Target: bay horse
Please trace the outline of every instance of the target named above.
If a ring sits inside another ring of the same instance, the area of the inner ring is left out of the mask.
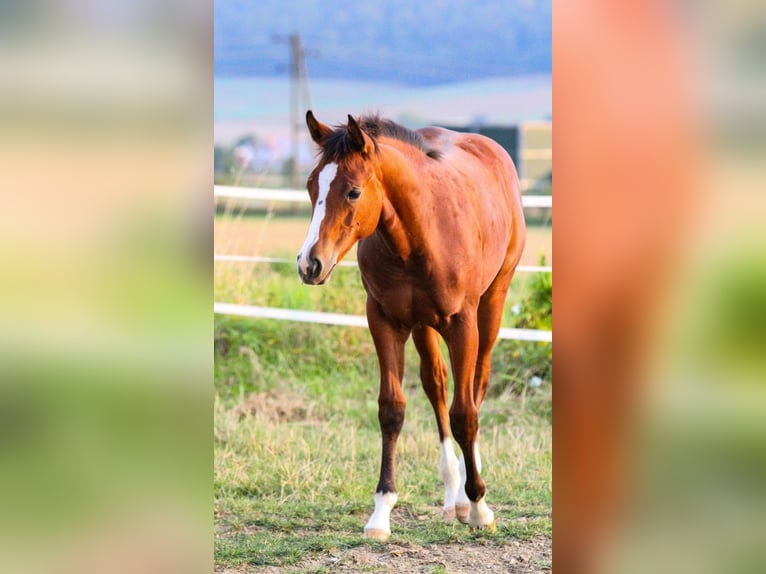
[[[330,127],[318,121],[310,109],[306,115],[308,131],[320,150],[318,162],[306,182],[312,205],[312,216],[307,236],[297,259],[298,272],[305,285],[323,285],[338,263],[355,243],[362,281],[367,294],[366,315],[380,365],[379,420],[382,437],[380,476],[374,499],[375,508],[364,529],[364,536],[385,541],[390,535],[390,513],[397,499],[394,481],[396,443],[404,420],[406,400],[402,390],[405,344],[411,334],[421,360],[420,373],[421,383],[435,413],[441,446],[439,470],[445,486],[443,518],[448,521],[456,518],[474,528],[495,529],[494,515],[485,502],[486,487],[480,475],[481,462],[477,445],[478,411],[486,392],[490,371],[490,354],[498,334],[507,291],[524,246],[526,235],[517,172],[510,157],[500,145],[485,136],[432,127],[413,131],[380,116],[348,117],[348,124]],[[448,372],[440,350],[440,336],[447,342],[454,383],[454,397],[447,412]],[[463,453],[458,461],[450,438],[454,436]]]

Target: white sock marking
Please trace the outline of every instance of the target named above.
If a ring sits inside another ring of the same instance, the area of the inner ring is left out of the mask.
[[[325,215],[327,198],[331,185],[335,178],[337,171],[337,164],[333,163],[328,163],[321,170],[318,177],[318,195],[309,229],[305,240],[300,252],[298,266],[301,272],[306,273],[308,268],[310,251],[318,240],[321,224]]]
[[[390,513],[397,500],[397,495],[394,491],[393,493],[376,493],[374,498],[375,502],[375,509],[368,521],[365,527],[365,531],[369,529],[379,530],[390,533]]]
[[[490,526],[494,521],[494,513],[490,510],[485,501],[485,497],[483,497],[476,502],[471,502],[468,521],[469,526],[476,527],[483,527]]]
[[[477,471],[477,472],[481,473],[482,467],[482,463],[478,447],[478,441],[474,442],[474,458]]]
[[[465,491],[466,477],[465,460],[463,455],[461,454],[459,461],[459,467],[460,481],[456,500],[456,504],[462,505],[466,505],[470,502]]]
[[[458,491],[460,484],[460,478],[459,465],[451,439],[447,438],[441,443],[440,458],[440,472],[445,486],[444,509],[446,509],[454,507],[458,496]]]

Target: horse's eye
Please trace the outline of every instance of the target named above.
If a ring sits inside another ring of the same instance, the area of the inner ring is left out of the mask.
[[[361,195],[361,189],[357,187],[354,187],[348,192],[347,197],[350,200],[354,200],[358,199]]]

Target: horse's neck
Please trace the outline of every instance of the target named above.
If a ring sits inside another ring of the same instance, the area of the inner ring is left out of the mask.
[[[380,179],[385,191],[385,197],[379,227],[382,236],[389,249],[406,260],[413,252],[422,250],[423,246],[422,238],[426,235],[427,222],[422,214],[430,212],[423,204],[425,198],[413,167],[399,150],[388,150],[384,152],[386,156],[381,164]]]

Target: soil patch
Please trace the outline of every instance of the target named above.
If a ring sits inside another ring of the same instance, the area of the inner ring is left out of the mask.
[[[364,545],[347,550],[307,557],[299,563],[288,566],[246,567],[218,571],[227,574],[238,572],[259,572],[271,574],[295,572],[331,572],[354,573],[360,572],[389,573],[429,573],[440,572],[452,574],[546,574],[551,572],[551,538],[540,537],[525,541],[509,540],[501,545],[489,544],[437,544],[422,546],[405,542],[388,544],[382,548],[372,548]]]

